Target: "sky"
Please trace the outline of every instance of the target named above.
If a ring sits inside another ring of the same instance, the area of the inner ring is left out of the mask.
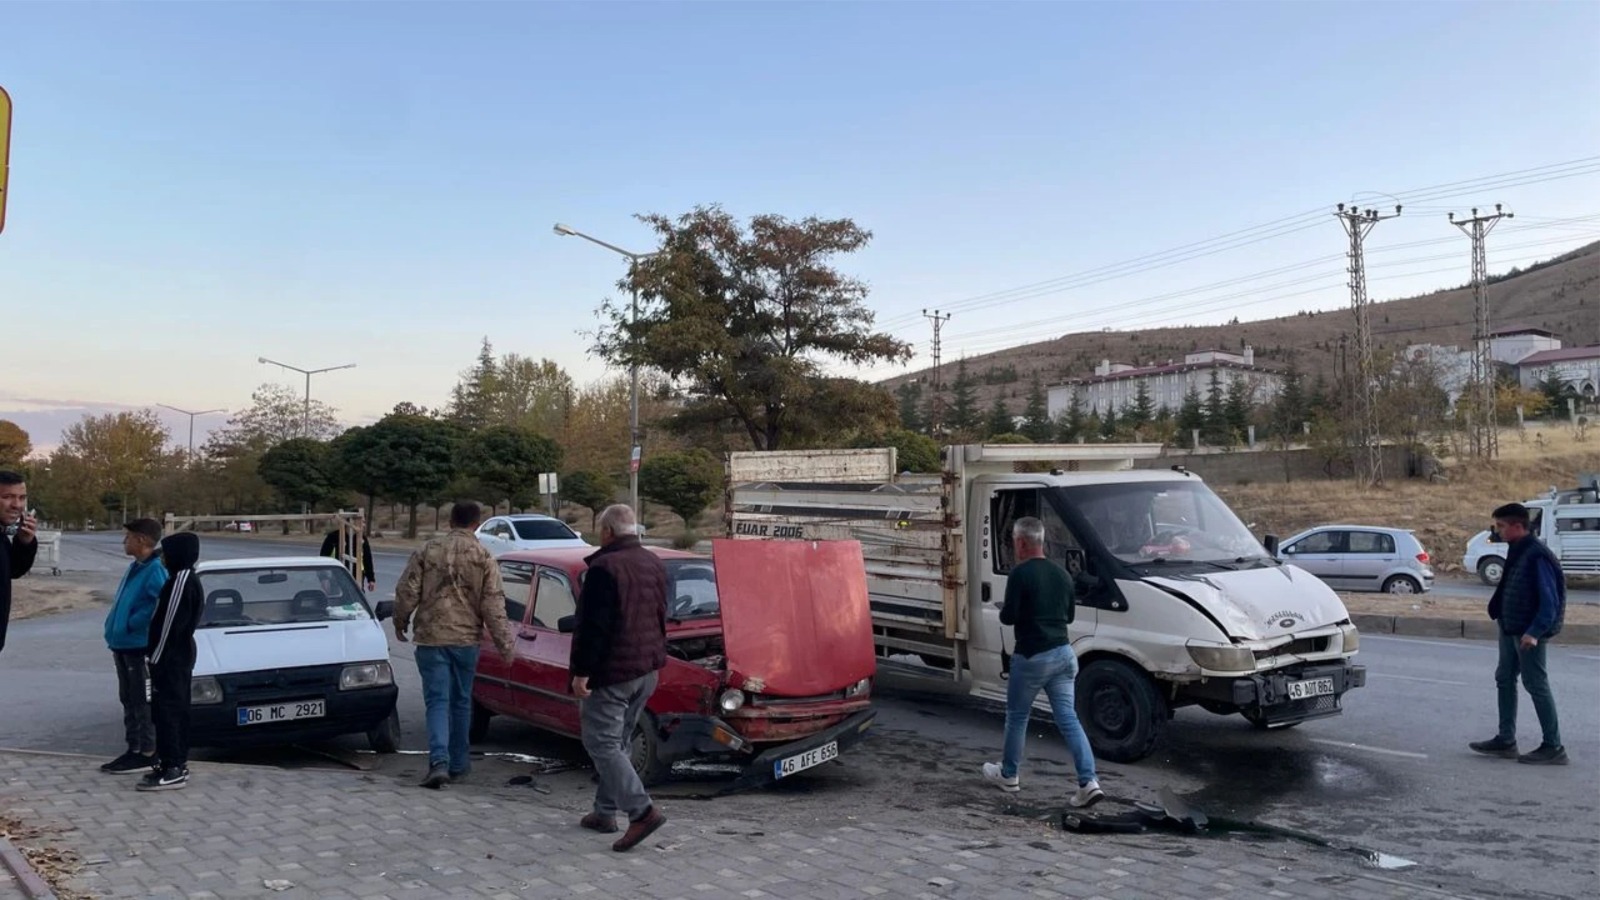
[[[943,330],[945,360],[1074,331],[1258,318],[1347,304],[1336,201],[1407,208],[1368,238],[1369,279],[1375,300],[1466,282],[1469,247],[1444,214],[1503,201],[1519,216],[1490,238],[1490,269],[1552,256],[1600,236],[1600,3],[1160,3],[750,2],[729,3],[0,3],[0,82],[15,102],[8,210],[0,247],[0,414],[19,422],[43,449],[84,413],[156,405],[239,410],[264,380],[304,387],[303,377],[256,361],[264,356],[306,369],[355,364],[314,378],[311,391],[352,424],[373,420],[402,400],[437,407],[487,336],[497,350],[557,361],[581,383],[607,376],[584,335],[624,269],[620,256],[551,230],[558,221],[635,251],[654,249],[637,213],[677,215],[714,202],[736,215],[851,217],[875,238],[838,267],[868,282],[878,325],[917,345],[916,367],[927,365],[928,307],[955,311]],[[182,443],[189,419],[159,409]],[[905,369],[881,366],[858,374],[882,379]],[[200,438],[225,417],[199,419]]]

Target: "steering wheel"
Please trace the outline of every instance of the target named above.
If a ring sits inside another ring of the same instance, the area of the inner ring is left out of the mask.
[[[676,597],[671,607],[671,613],[672,617],[680,617],[687,614],[692,611],[695,604],[695,598],[690,595],[681,595]]]

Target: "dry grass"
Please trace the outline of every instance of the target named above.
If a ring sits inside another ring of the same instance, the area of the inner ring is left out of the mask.
[[[1600,472],[1600,437],[1592,435],[1580,442],[1569,428],[1542,429],[1545,440],[1541,445],[1530,436],[1525,443],[1509,432],[1501,437],[1501,459],[1492,463],[1456,462],[1448,468],[1448,481],[1392,480],[1382,487],[1367,488],[1351,481],[1310,480],[1283,484],[1224,485],[1216,488],[1244,521],[1254,524],[1256,533],[1272,533],[1284,538],[1315,525],[1337,523],[1377,525],[1413,529],[1433,558],[1436,572],[1460,573],[1460,560],[1470,536],[1488,526],[1488,512],[1501,503],[1531,499],[1547,492],[1551,486],[1570,487],[1582,473]]]
[[[59,577],[35,572],[13,583],[13,603],[12,618],[19,620],[91,608],[104,605],[109,601],[105,591],[95,589],[103,586],[104,576],[69,572]]]

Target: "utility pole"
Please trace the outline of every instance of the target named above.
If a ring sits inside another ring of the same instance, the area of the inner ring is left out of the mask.
[[[1495,372],[1492,353],[1490,316],[1486,280],[1485,238],[1501,218],[1512,218],[1515,214],[1502,212],[1502,204],[1496,203],[1494,215],[1479,215],[1477,207],[1471,210],[1472,219],[1457,221],[1453,212],[1447,218],[1467,235],[1472,241],[1472,280],[1475,302],[1475,328],[1471,375],[1478,392],[1476,408],[1471,425],[1470,444],[1473,455],[1481,459],[1493,459],[1498,457],[1498,425],[1496,413],[1496,397]]]
[[[933,366],[933,391],[930,420],[930,435],[937,440],[942,421],[943,406],[941,372],[941,331],[943,324],[950,319],[951,314],[947,313],[942,314],[936,309],[931,312],[924,308],[922,313],[932,324],[933,333],[931,346]]]
[[[1350,241],[1348,253],[1351,301],[1356,321],[1356,345],[1358,376],[1355,392],[1358,402],[1358,419],[1362,446],[1357,465],[1365,482],[1376,485],[1383,483],[1381,441],[1377,419],[1373,343],[1370,321],[1370,305],[1365,282],[1363,243],[1366,236],[1379,221],[1401,215],[1401,205],[1396,205],[1393,215],[1380,215],[1376,209],[1347,209],[1345,204],[1339,203],[1335,214],[1346,231]]]

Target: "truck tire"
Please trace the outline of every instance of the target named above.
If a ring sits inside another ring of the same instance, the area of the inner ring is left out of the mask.
[[[476,701],[472,701],[471,716],[469,731],[469,740],[472,744],[481,742],[486,738],[489,724],[493,714],[486,708]]]
[[[660,752],[659,728],[653,715],[645,710],[636,726],[630,749],[630,761],[645,787],[661,783],[671,775],[672,763],[663,759]]]
[[[1501,557],[1490,556],[1482,559],[1478,565],[1477,573],[1484,584],[1491,586],[1497,586],[1503,574],[1505,562]]]
[[[1169,716],[1166,703],[1150,677],[1135,666],[1117,659],[1097,659],[1084,666],[1076,680],[1076,708],[1096,757],[1119,763],[1135,762],[1151,754],[1165,729]]]

